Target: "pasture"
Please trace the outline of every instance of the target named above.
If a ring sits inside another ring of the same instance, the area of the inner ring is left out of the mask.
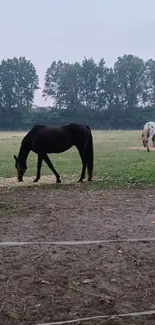
[[[41,181],[37,184],[32,183],[36,173],[37,156],[31,153],[28,159],[28,168],[22,184],[17,183],[13,155],[18,154],[20,143],[25,133],[0,132],[0,241],[35,242],[86,240],[112,240],[112,242],[93,244],[68,246],[63,243],[56,245],[33,245],[0,247],[0,324],[7,325],[29,325],[48,324],[60,321],[102,315],[109,315],[155,310],[154,300],[155,292],[154,276],[155,260],[154,254],[155,242],[146,241],[148,237],[155,237],[155,207],[155,151],[148,153],[142,148],[140,131],[94,131],[94,181],[89,183],[76,184],[82,168],[78,153],[74,148],[60,155],[49,155],[54,165],[62,177],[62,184],[55,184],[55,179],[50,170],[43,164]],[[82,322],[75,322],[75,324],[97,325],[101,324],[120,325],[128,324],[145,325],[154,325],[155,315],[134,317],[99,319]],[[143,238],[142,242],[121,242],[121,239]],[[130,147],[140,147],[136,151]]]
[[[147,153],[145,148],[142,147],[140,131],[93,131],[94,143],[94,182],[90,186],[101,188],[109,186],[127,186],[130,184],[151,184],[155,183],[155,153],[151,147],[151,153]],[[14,163],[13,155],[18,153],[21,141],[25,134],[26,133],[4,132],[0,132],[0,185],[10,184],[18,185],[15,178],[16,174]],[[81,162],[76,148],[73,148],[66,152],[61,154],[55,154],[49,155],[54,165],[62,177],[62,182],[61,187],[66,183],[76,183],[81,171]],[[26,173],[25,183],[31,185],[36,172],[37,157],[33,152],[28,157],[28,169]],[[55,183],[55,178],[45,163],[43,163],[42,172],[43,177],[41,179],[38,183]],[[131,147],[139,147],[139,150],[132,150]]]

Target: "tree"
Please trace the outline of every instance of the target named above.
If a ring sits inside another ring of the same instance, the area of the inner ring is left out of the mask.
[[[80,68],[81,70],[80,64],[76,62],[73,64],[66,63],[62,63],[62,61],[57,61],[59,62],[54,61],[48,69],[47,69],[45,77],[45,83],[43,91],[43,97],[47,98],[50,97],[54,100],[54,106],[57,108],[61,109],[65,108],[72,109],[77,109],[77,108],[80,104]]]
[[[85,106],[90,108],[94,108],[96,107],[97,91],[97,79],[98,69],[97,65],[92,58],[89,59],[85,58],[82,62],[81,68],[80,71],[80,100],[81,104]]]
[[[59,62],[53,61],[51,65],[47,70],[45,76],[43,93],[43,97],[46,99],[50,97],[51,98],[53,99],[54,103],[54,107],[59,108],[63,108],[63,94],[61,90],[61,86],[63,70],[63,64],[61,60],[57,61]]]
[[[143,102],[143,90],[144,82],[145,64],[143,60],[135,56],[131,55],[124,55],[123,57],[119,57],[117,61],[114,66],[114,70],[117,89],[117,94],[120,102],[124,109],[126,109],[132,114],[133,111],[135,107],[136,107]]]
[[[17,120],[21,119],[21,116],[26,116],[27,112],[31,109],[34,97],[34,94],[38,87],[39,80],[34,66],[31,61],[27,60],[23,57],[15,58],[12,59],[2,60],[0,67],[0,91],[1,113],[1,118],[9,124],[17,122]]]
[[[97,85],[97,97],[96,106],[98,110],[108,109],[109,107],[115,103],[116,96],[115,77],[114,73],[112,68],[110,68],[106,67],[104,59],[103,58],[99,61],[98,66]]]
[[[155,61],[151,59],[147,61],[146,62],[145,81],[146,89],[147,91],[146,90],[145,101],[147,102],[147,106],[148,104],[155,107]]]
[[[79,63],[75,62],[74,64],[64,63],[63,66],[63,70],[61,84],[60,88],[62,93],[63,93],[63,100],[65,107],[71,110],[75,110],[79,108],[80,106],[80,74],[81,68]]]

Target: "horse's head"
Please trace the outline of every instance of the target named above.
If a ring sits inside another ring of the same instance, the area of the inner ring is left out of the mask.
[[[23,181],[23,177],[26,171],[27,167],[25,162],[20,161],[20,159],[14,155],[15,163],[15,167],[17,170],[17,177],[19,182],[22,182]]]
[[[144,129],[142,133],[142,142],[144,147],[146,147],[148,142],[149,133],[149,129],[147,130],[148,129]]]

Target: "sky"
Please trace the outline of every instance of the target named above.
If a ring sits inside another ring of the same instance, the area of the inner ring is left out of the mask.
[[[0,22],[0,60],[10,58],[23,56],[32,61],[36,68],[39,78],[41,89],[36,92],[35,97],[35,105],[45,105],[50,104],[50,100],[45,102],[42,96],[42,92],[44,81],[44,77],[46,70],[54,60],[60,60],[69,62],[80,61],[85,57],[89,58],[93,57],[96,62],[103,56],[106,61],[108,66],[112,66],[119,56],[126,54],[134,54],[144,59],[155,58],[155,0],[43,0],[0,0],[1,15]]]

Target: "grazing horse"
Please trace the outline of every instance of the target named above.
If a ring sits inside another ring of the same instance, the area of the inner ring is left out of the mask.
[[[144,128],[142,134],[142,140],[143,146],[147,148],[147,152],[151,151],[149,149],[149,142],[152,138],[153,146],[154,148],[155,146],[155,122],[147,122],[144,126]]]
[[[20,150],[17,158],[14,154],[15,166],[17,170],[17,177],[19,182],[23,181],[23,176],[27,168],[26,162],[29,152],[32,151],[38,155],[37,171],[37,175],[34,182],[38,182],[40,178],[41,173],[42,161],[44,160],[52,171],[56,177],[56,182],[61,184],[61,179],[50,160],[47,154],[52,153],[60,153],[66,151],[74,145],[78,150],[81,158],[82,164],[82,170],[80,178],[78,182],[82,182],[85,177],[86,167],[88,168],[88,180],[91,181],[93,174],[93,139],[92,134],[90,129],[87,125],[83,125],[71,123],[66,125],[60,126],[49,127],[41,125],[37,125],[32,128],[22,140]]]

